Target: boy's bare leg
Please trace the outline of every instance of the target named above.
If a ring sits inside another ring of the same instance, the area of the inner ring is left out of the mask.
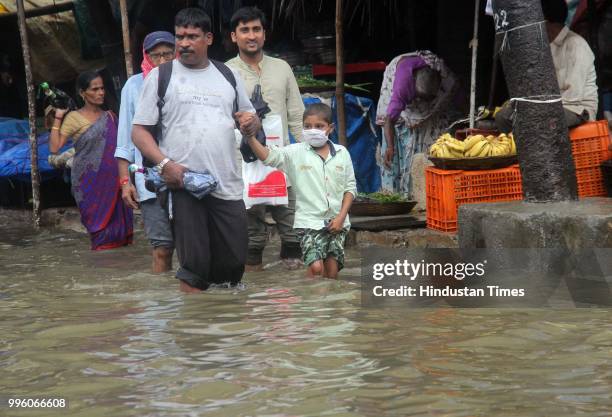
[[[311,278],[318,277],[322,276],[324,272],[324,264],[322,260],[317,260],[307,267],[307,277]]]
[[[337,260],[333,257],[329,257],[325,259],[324,264],[324,277],[332,279],[336,279],[339,271],[338,270],[338,265]]]
[[[161,246],[153,248],[153,252],[152,269],[154,273],[161,273],[169,271],[172,269],[172,263],[173,249]]]

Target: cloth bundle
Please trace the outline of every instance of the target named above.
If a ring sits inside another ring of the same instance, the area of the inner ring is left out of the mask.
[[[189,171],[185,172],[183,177],[184,189],[191,193],[196,198],[201,199],[208,194],[214,191],[218,185],[217,181],[207,169],[203,172],[195,172]],[[154,169],[148,168],[145,171],[145,186],[149,191],[158,193],[161,192],[166,191],[167,187],[162,177]]]

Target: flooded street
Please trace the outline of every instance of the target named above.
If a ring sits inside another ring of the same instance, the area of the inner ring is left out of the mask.
[[[0,408],[0,416],[212,416],[488,416],[612,416],[612,317],[608,309],[571,309],[565,310],[425,309],[403,310],[362,308],[359,288],[360,258],[357,250],[348,250],[347,266],[339,281],[305,279],[301,270],[289,273],[273,261],[279,245],[267,251],[269,270],[245,275],[245,290],[218,289],[198,295],[182,295],[172,274],[149,275],[150,253],[142,234],[136,234],[137,244],[128,248],[96,253],[89,251],[88,237],[81,233],[46,229],[37,235],[24,226],[6,226],[4,219],[0,235],[0,394],[4,396],[61,397],[70,401],[68,410],[14,411]]]

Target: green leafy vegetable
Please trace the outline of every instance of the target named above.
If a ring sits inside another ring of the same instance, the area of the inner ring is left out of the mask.
[[[403,202],[408,201],[404,195],[398,193],[380,192],[373,193],[359,193],[356,201],[373,201],[383,203]]]

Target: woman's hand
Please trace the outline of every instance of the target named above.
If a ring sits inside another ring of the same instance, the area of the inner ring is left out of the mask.
[[[66,114],[67,112],[68,114],[69,109],[55,109],[54,113],[54,117],[57,119],[63,119]]]
[[[392,147],[387,147],[384,157],[384,165],[387,169],[391,169],[393,162],[394,152],[394,148]]]
[[[127,206],[133,209],[138,209],[138,196],[137,191],[133,184],[128,183],[121,186],[122,199]]]

